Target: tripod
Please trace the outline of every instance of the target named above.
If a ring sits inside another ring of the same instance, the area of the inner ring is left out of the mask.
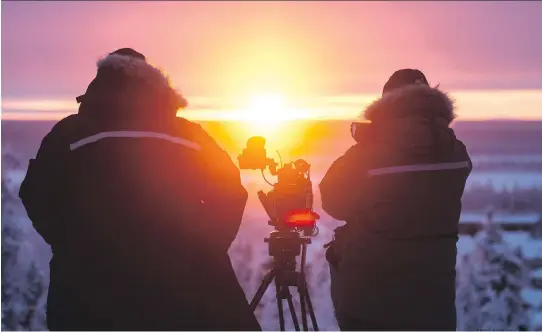
[[[258,305],[271,282],[275,281],[276,294],[280,327],[281,332],[285,330],[285,324],[282,300],[286,299],[291,315],[293,324],[296,331],[300,331],[298,321],[289,287],[292,286],[297,288],[300,297],[301,315],[303,331],[308,331],[307,312],[307,308],[314,331],[318,331],[317,323],[310,296],[308,290],[304,270],[306,258],[306,247],[312,240],[300,236],[299,232],[291,231],[274,231],[264,241],[269,244],[269,255],[273,257],[272,268],[264,277],[254,297],[250,303],[250,308],[254,311]],[[299,271],[296,271],[296,258],[301,252],[301,266]]]

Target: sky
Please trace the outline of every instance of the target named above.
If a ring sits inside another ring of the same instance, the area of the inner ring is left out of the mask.
[[[65,112],[76,112],[75,97],[83,93],[96,72],[96,59],[118,48],[131,47],[144,54],[153,63],[167,71],[176,87],[187,97],[190,107],[182,112],[189,117],[204,119],[228,119],[228,111],[243,108],[266,108],[260,104],[251,106],[250,101],[259,96],[281,96],[281,108],[302,109],[298,114],[314,118],[355,118],[367,103],[377,97],[388,77],[398,68],[418,68],[424,72],[431,84],[438,84],[456,99],[460,119],[481,119],[504,118],[542,119],[542,45],[539,34],[542,29],[542,2],[533,1],[493,2],[372,2],[308,2],[225,2],[133,2],[3,1],[2,5],[2,50],[2,118],[58,118]],[[277,98],[259,98],[272,104]]]

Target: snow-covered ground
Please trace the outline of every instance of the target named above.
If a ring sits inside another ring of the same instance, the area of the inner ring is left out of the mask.
[[[519,212],[514,213],[505,211],[499,211],[494,213],[492,217],[492,221],[497,224],[502,223],[535,224],[540,221],[542,217],[541,213],[529,211]],[[487,213],[482,212],[478,211],[477,212],[469,211],[462,211],[460,218],[460,223],[478,223],[486,219]]]
[[[482,171],[478,172],[473,172],[469,177],[467,181],[467,190],[473,187],[483,185],[490,184],[497,190],[511,190],[519,188],[542,188],[542,172],[528,171],[515,172],[503,171]]]
[[[529,155],[521,154],[516,155],[504,154],[479,154],[471,157],[471,159],[474,164],[486,162],[487,163],[506,163],[512,161],[519,163],[527,163],[542,162],[542,154],[527,154]]]
[[[264,265],[269,261],[268,246],[263,239],[274,229],[267,224],[268,219],[256,196],[256,192],[262,188],[266,192],[271,188],[259,177],[243,177],[243,183],[251,195],[249,200],[240,231],[235,241],[230,248],[230,256],[238,277],[246,294],[248,300],[251,300],[257,289],[265,272]],[[320,211],[316,211],[322,215],[319,226],[319,234],[307,248],[307,275],[309,288],[320,330],[338,330],[334,316],[331,301],[329,297],[329,289],[328,266],[324,256],[323,244],[330,241],[334,227],[338,226],[339,222],[333,220]],[[51,257],[51,249],[34,230],[20,202],[12,202],[14,211],[19,217],[18,224],[23,228],[27,235],[26,247],[20,253],[25,261],[34,260],[46,276],[48,280],[49,261]],[[257,316],[265,330],[278,330],[277,310],[274,287],[270,286],[261,302],[263,305],[256,312]],[[20,183],[24,177],[25,172],[20,169],[13,169],[4,171],[3,178],[5,183],[14,197],[16,197]],[[291,327],[289,312],[285,310],[286,325]],[[319,197],[315,197],[315,205],[320,206]],[[297,293],[292,290],[293,295],[297,298]],[[296,313],[300,315],[299,306]]]
[[[542,258],[542,239],[534,238],[526,232],[502,232],[503,239],[510,248],[512,250],[519,249],[523,257],[528,260],[538,258]],[[532,328],[542,327],[542,314],[537,311],[542,310],[542,290],[536,288],[531,285],[528,285],[521,290],[521,298],[527,302],[531,307],[531,311],[530,315],[531,319]],[[458,255],[462,256],[473,251],[475,247],[475,242],[473,238],[469,236],[460,236],[457,246],[458,248]],[[542,269],[538,269],[533,271],[529,274],[530,278],[538,278],[542,277]]]
[[[267,192],[271,188],[262,180],[260,172],[242,171],[242,180],[250,196],[241,228],[237,238],[230,249],[230,256],[238,277],[249,300],[253,297],[265,272],[264,266],[269,260],[267,245],[263,240],[272,229],[267,223],[267,217],[257,198],[256,192],[261,189]],[[320,329],[325,330],[337,330],[338,327],[333,314],[333,310],[329,294],[329,281],[328,264],[324,257],[323,244],[328,242],[332,237],[333,229],[341,224],[324,213],[320,208],[320,200],[316,184],[320,182],[323,172],[330,164],[330,159],[317,159],[312,178],[315,190],[315,208],[322,218],[319,222],[319,233],[308,247],[308,282]],[[488,172],[481,174],[474,173],[471,182],[490,180],[494,184],[501,184],[503,189],[508,186],[542,186],[542,173],[521,173],[513,177],[508,173]],[[29,241],[32,245],[26,255],[34,257],[42,270],[48,275],[48,265],[51,253],[49,248],[33,230],[21,205],[16,207],[22,223],[28,230]],[[503,235],[507,243],[514,247],[520,247],[525,257],[542,257],[542,242],[525,233],[508,233]],[[257,315],[264,329],[269,330],[278,330],[276,302],[274,295],[274,288],[271,286],[262,300],[263,306],[257,310]],[[9,188],[15,195],[25,172],[22,168],[17,168],[4,175],[9,177]],[[531,289],[524,289],[521,297],[535,306],[542,306],[542,291]],[[536,215],[528,214],[495,215],[495,220],[521,220],[525,222],[536,222]],[[474,248],[473,240],[468,237],[460,237],[457,247],[459,256],[468,252]],[[465,211],[462,215],[462,220],[484,220],[485,214]],[[290,325],[288,312],[286,310],[286,322]]]

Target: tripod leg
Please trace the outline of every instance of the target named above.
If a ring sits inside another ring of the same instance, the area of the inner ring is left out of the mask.
[[[276,298],[277,300],[277,304],[279,317],[280,331],[285,331],[285,323],[283,310],[282,295],[282,287],[278,285],[277,279],[275,279],[276,290],[277,294]]]
[[[307,244],[303,243],[302,248],[301,260],[301,264],[300,271],[298,275],[298,290],[300,297],[300,301],[302,320],[303,330],[308,332],[308,326],[306,308],[306,297],[305,293],[306,289],[306,283],[304,270],[305,266],[306,258],[306,245]]]
[[[292,296],[290,292],[288,287],[286,285],[285,290],[286,295],[287,293],[287,298],[288,304],[292,319],[293,324],[296,331],[300,331],[299,324],[297,318],[293,301]]]
[[[306,288],[305,283],[304,276],[301,272],[300,277],[300,279],[298,285],[298,290],[300,297],[301,314],[302,318],[303,331],[308,331],[308,326],[306,308],[306,297],[305,292]]]
[[[263,279],[261,284],[258,289],[249,306],[252,311],[254,311],[255,310],[268,287],[273,280],[275,276],[275,272],[274,270],[270,270],[265,276]]]
[[[310,315],[313,328],[314,331],[319,331],[319,330],[316,319],[315,313],[313,308],[312,303],[306,282],[305,284],[305,288],[304,293],[306,297],[306,301],[309,312],[309,316]]]

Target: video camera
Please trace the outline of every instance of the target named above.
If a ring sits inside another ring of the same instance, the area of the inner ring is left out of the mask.
[[[310,164],[301,159],[286,164],[279,167],[273,159],[266,156],[265,141],[263,137],[256,136],[248,139],[247,146],[238,157],[240,169],[260,169],[265,181],[273,187],[267,194],[260,190],[257,195],[261,203],[270,219],[269,225],[276,227],[264,241],[269,244],[269,255],[273,257],[272,268],[264,277],[260,286],[249,305],[253,312],[258,306],[267,288],[275,280],[277,302],[279,314],[280,330],[285,331],[282,300],[287,300],[295,330],[300,331],[289,287],[297,287],[300,300],[302,325],[304,331],[308,331],[307,310],[311,319],[314,331],[319,331],[308,289],[304,270],[305,266],[307,247],[311,242],[310,236],[315,236],[319,232],[315,222],[320,216],[313,211],[313,200],[312,183],[310,179]],[[264,174],[265,168],[269,168],[270,173],[278,179],[275,184],[268,182]],[[296,270],[296,256],[301,256],[300,271]]]
[[[278,168],[277,164],[272,158],[268,158],[266,154],[265,143],[265,139],[259,136],[255,136],[248,139],[246,147],[238,158],[240,169],[259,169],[263,172],[267,167],[273,176],[277,176],[277,182],[273,184],[269,182],[264,178],[268,184],[272,185],[273,189],[267,194],[260,190],[258,193],[258,197],[270,219],[269,224],[275,227],[279,231],[290,230],[302,231],[304,236],[315,236],[317,233],[316,220],[320,218],[313,210],[313,200],[312,183],[310,179],[310,164],[301,159],[282,165]]]

